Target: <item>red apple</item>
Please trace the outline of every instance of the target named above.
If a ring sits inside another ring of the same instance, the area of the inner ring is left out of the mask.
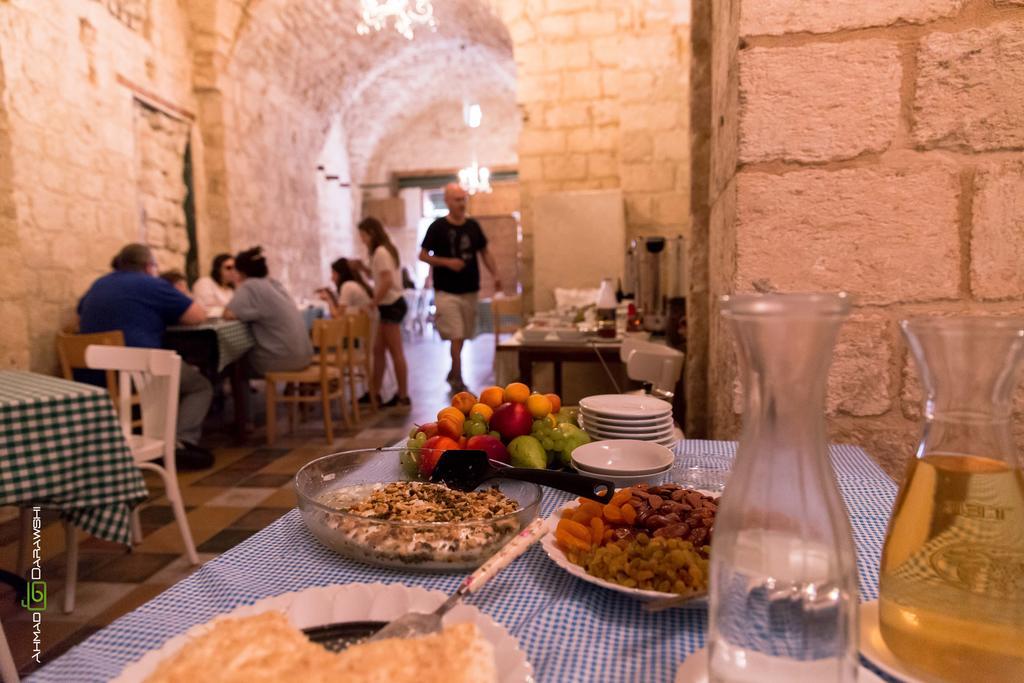
[[[437,435],[438,431],[438,426],[437,422],[429,422],[419,426],[417,431],[424,433],[428,439],[429,439]]]
[[[470,438],[466,444],[466,449],[471,450],[482,450],[486,452],[490,460],[506,463],[509,463],[509,455],[505,446],[498,438],[488,435],[478,435]]]
[[[429,439],[424,443],[420,454],[419,467],[420,474],[425,478],[429,478],[433,471],[442,453],[448,450],[459,448],[458,442],[445,436],[438,435]]]
[[[490,429],[498,432],[506,443],[517,437],[530,434],[533,420],[532,416],[524,404],[507,402],[495,409],[489,424]]]

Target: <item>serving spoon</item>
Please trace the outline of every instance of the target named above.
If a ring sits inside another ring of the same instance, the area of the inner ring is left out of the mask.
[[[542,469],[496,466],[489,460],[486,452],[481,450],[452,450],[442,453],[430,477],[430,481],[443,483],[454,490],[471,491],[490,479],[511,479],[543,485],[607,504],[615,493],[615,487],[612,481],[573,473]]]

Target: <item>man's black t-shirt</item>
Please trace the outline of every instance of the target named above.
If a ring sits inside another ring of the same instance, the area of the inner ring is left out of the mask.
[[[429,226],[421,246],[436,257],[461,258],[467,264],[460,272],[444,267],[434,267],[433,272],[434,289],[440,291],[458,294],[476,292],[480,289],[480,274],[477,253],[487,247],[487,240],[478,222],[469,217],[461,226],[454,226],[443,217],[437,219]]]

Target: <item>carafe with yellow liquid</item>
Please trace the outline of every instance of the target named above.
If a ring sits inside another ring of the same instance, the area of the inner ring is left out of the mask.
[[[890,521],[880,566],[880,632],[891,652],[926,681],[1024,681],[1024,474],[1011,429],[1012,397],[1024,351],[1024,320],[981,318],[919,318],[900,322],[916,361],[924,391],[923,437],[898,495]]]

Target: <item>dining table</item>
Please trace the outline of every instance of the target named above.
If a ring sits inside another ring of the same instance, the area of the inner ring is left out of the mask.
[[[609,367],[621,365],[620,351],[622,346],[622,337],[607,340],[592,336],[571,340],[561,340],[552,338],[534,341],[525,339],[520,331],[510,337],[500,340],[496,347],[496,353],[513,353],[517,355],[518,381],[534,387],[533,374],[534,363],[549,362],[554,365],[554,392],[560,396],[564,394],[562,366],[566,362],[589,363],[598,363]]]
[[[167,328],[163,341],[164,348],[176,351],[185,362],[194,365],[215,387],[226,370],[231,383],[235,431],[240,436],[244,435],[249,415],[249,399],[248,380],[242,360],[246,353],[255,346],[255,340],[247,323],[237,320],[209,319],[200,325],[174,325]]]
[[[542,683],[605,682],[670,683],[685,658],[706,644],[707,606],[692,605],[652,613],[634,598],[579,580],[556,565],[537,543],[470,599],[473,605],[500,624],[518,641],[533,669],[535,680]],[[464,577],[457,573],[442,574],[378,568],[344,558],[320,544],[304,525],[298,510],[292,510],[269,526],[206,564],[170,589],[96,633],[31,676],[31,682],[100,681],[115,678],[125,666],[179,634],[218,615],[268,597],[319,586],[339,584],[401,584],[452,592]],[[861,601],[876,599],[880,556],[896,485],[860,447],[836,444],[830,448],[831,463],[850,519],[856,546]],[[727,478],[737,444],[723,441],[685,440],[677,443],[673,479],[697,487],[721,487]],[[384,450],[364,466],[382,481],[400,477],[397,452]],[[545,487],[540,514],[550,516],[572,497]]]
[[[105,388],[25,371],[0,370],[0,504],[22,507],[37,506],[58,509],[63,517],[81,529],[101,539],[126,544],[131,544],[130,512],[149,495],[141,472],[136,466],[110,397]]]

